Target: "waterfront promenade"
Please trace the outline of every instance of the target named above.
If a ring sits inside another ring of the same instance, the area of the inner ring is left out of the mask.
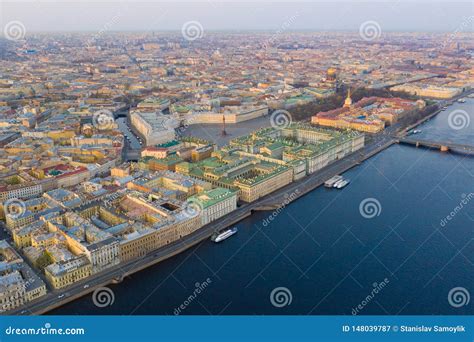
[[[86,279],[80,281],[69,287],[59,290],[50,290],[47,295],[29,303],[25,306],[9,312],[9,314],[42,314],[92,292],[97,288],[122,281],[125,277],[173,256],[209,238],[214,232],[233,225],[250,215],[261,207],[278,207],[288,202],[288,194],[295,193],[290,199],[295,200],[318,187],[334,175],[344,172],[397,142],[391,135],[394,128],[387,130],[381,134],[373,137],[373,140],[362,149],[351,154],[346,157],[331,164],[319,171],[272,193],[254,202],[242,205],[231,213],[203,227],[178,241],[154,251],[141,258],[113,267]],[[83,288],[87,284],[87,288]]]
[[[92,293],[96,288],[121,281],[128,276],[182,252],[209,238],[216,230],[220,230],[233,225],[252,214],[253,211],[275,209],[308,193],[321,185],[328,179],[337,174],[343,173],[397,142],[396,133],[401,127],[394,125],[377,135],[371,136],[371,139],[364,148],[351,154],[343,159],[336,161],[319,171],[272,193],[254,202],[240,206],[233,212],[187,236],[176,242],[159,249],[141,258],[117,266],[78,282],[66,289],[49,291],[47,295],[16,310],[9,312],[9,314],[42,314],[85,295]],[[87,283],[88,287],[84,288]]]

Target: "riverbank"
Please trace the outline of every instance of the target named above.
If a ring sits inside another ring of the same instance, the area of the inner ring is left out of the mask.
[[[253,203],[243,205],[234,212],[226,216],[173,244],[153,252],[141,259],[133,261],[126,265],[120,265],[115,268],[78,283],[73,286],[62,291],[55,291],[46,297],[31,303],[26,307],[20,308],[11,314],[21,313],[25,310],[31,314],[42,314],[66,304],[92,292],[97,288],[119,282],[135,273],[172,257],[192,247],[209,238],[216,230],[220,230],[233,225],[251,215],[253,211],[262,210],[274,210],[286,202],[290,203],[320,187],[325,181],[333,176],[347,171],[392,145],[395,141],[390,134],[390,129],[382,135],[374,136],[372,141],[361,151],[356,152],[345,158],[327,166],[318,172],[273,193]],[[297,194],[288,202],[289,193]],[[86,285],[90,286],[86,289],[82,288]],[[61,294],[65,297],[58,298]]]
[[[440,108],[434,112],[423,118],[422,118],[415,123],[405,128],[400,132],[399,136],[405,136],[408,132],[430,120],[445,110],[443,107],[452,105],[453,103],[459,99],[467,97],[474,93],[474,90],[469,90],[453,98],[448,101],[444,101],[440,103]]]
[[[193,303],[180,313],[184,315],[278,315],[283,314],[348,315],[373,289],[372,284],[388,279],[388,286],[368,305],[361,310],[363,315],[406,314],[469,314],[473,307],[452,308],[446,299],[448,292],[455,286],[469,287],[474,281],[472,269],[474,241],[471,235],[473,200],[442,228],[441,219],[450,213],[463,199],[463,193],[472,192],[473,159],[460,156],[394,144],[367,160],[341,174],[352,182],[342,190],[331,189],[321,186],[291,202],[295,194],[288,192],[290,203],[268,212],[253,211],[251,215],[235,224],[240,232],[219,245],[206,239],[188,250],[132,275],[121,283],[108,286],[115,296],[115,303],[106,307],[96,307],[89,295],[50,312],[54,315],[92,314],[97,315],[173,315],[175,309],[193,293],[196,284],[211,278],[212,283]],[[280,308],[273,307],[269,299],[270,294],[276,287],[285,287],[292,293],[292,305]],[[379,205],[372,218],[363,217],[359,211],[362,201],[373,198]],[[279,198],[269,198],[266,203],[278,204],[285,196]]]
[[[79,298],[91,293],[97,288],[114,283],[118,279],[122,279],[148,267],[174,256],[208,238],[215,232],[231,226],[252,214],[252,212],[266,206],[278,207],[287,200],[289,192],[297,195],[292,197],[293,201],[321,186],[325,181],[334,175],[345,172],[393,144],[395,140],[386,135],[379,135],[368,145],[361,150],[331,164],[319,171],[272,193],[254,202],[243,205],[233,212],[217,220],[180,240],[176,243],[166,246],[151,253],[138,260],[133,261],[125,265],[121,265],[104,271],[77,283],[70,287],[60,290],[55,290],[43,297],[11,312],[8,314],[43,314]],[[85,284],[89,286],[84,289]]]

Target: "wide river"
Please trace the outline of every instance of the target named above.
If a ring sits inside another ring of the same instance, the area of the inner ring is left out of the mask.
[[[258,212],[238,224],[239,232],[220,244],[206,241],[179,255],[125,279],[121,284],[110,286],[115,296],[113,304],[104,308],[95,307],[91,294],[55,310],[50,314],[214,314],[313,314],[317,315],[346,314],[474,314],[474,298],[468,302],[469,296],[474,296],[474,157],[405,146],[394,145],[344,174],[352,183],[342,190],[319,188],[286,207],[268,224],[264,221],[272,212]],[[474,145],[474,98],[463,104],[457,103],[420,127],[419,138]],[[464,115],[468,122],[452,125],[454,115]]]

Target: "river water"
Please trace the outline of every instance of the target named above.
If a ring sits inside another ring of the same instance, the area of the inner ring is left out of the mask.
[[[474,196],[474,158],[408,146],[395,145],[347,172],[343,175],[351,180],[351,184],[342,190],[319,188],[286,207],[268,224],[264,223],[270,212],[258,212],[238,224],[239,233],[219,244],[206,241],[179,255],[125,279],[121,284],[110,286],[116,296],[113,304],[104,308],[95,307],[90,295],[55,310],[51,314],[250,314],[313,314],[317,315],[350,314],[474,314],[474,299],[467,303],[465,293],[474,296]],[[457,103],[420,127],[418,138],[474,145],[474,99],[462,104]],[[461,129],[454,129],[447,118],[455,109],[467,112],[469,124]]]

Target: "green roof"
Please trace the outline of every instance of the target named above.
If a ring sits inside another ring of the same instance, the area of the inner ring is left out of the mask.
[[[155,146],[159,147],[167,148],[178,145],[180,144],[180,142],[176,140],[173,140],[166,143],[157,145]]]
[[[274,150],[279,149],[285,146],[284,145],[284,144],[280,142],[276,142],[271,144],[265,147],[269,148],[267,149]]]
[[[213,205],[229,198],[236,195],[235,191],[223,188],[216,188],[214,189],[208,190],[192,196],[188,198],[188,201],[193,202],[195,201],[199,203],[203,209],[204,209]]]

